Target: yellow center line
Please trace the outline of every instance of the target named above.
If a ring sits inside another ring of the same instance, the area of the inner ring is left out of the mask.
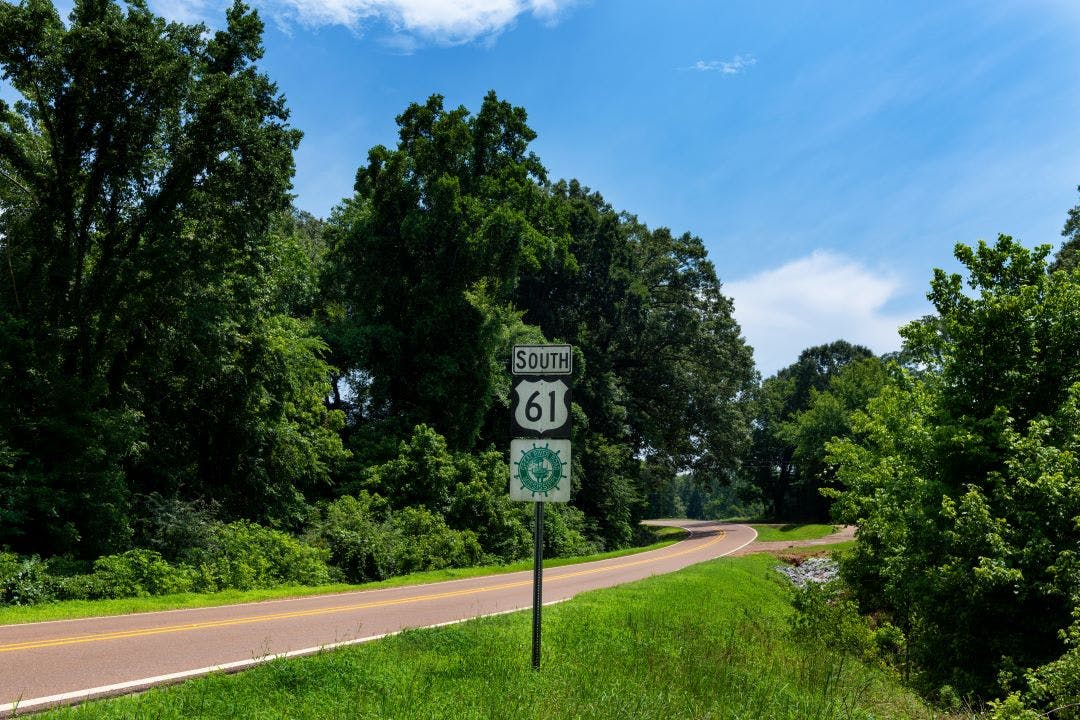
[[[533,583],[530,579],[494,585],[399,598],[304,610],[158,627],[43,640],[36,640],[0,645],[0,653],[94,642],[225,627],[268,621],[290,619],[415,603],[529,586]],[[726,533],[720,532],[715,538],[702,545],[689,548],[657,558],[649,558],[618,564],[559,574],[545,578],[546,583],[622,569],[669,559],[705,549],[721,541]]]

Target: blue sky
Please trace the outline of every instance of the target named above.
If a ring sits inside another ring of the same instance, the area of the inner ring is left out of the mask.
[[[775,2],[552,0],[255,0],[267,24],[263,67],[279,85],[305,138],[297,155],[297,205],[322,217],[352,190],[353,177],[371,145],[395,142],[394,118],[407,104],[441,92],[450,104],[476,108],[488,89],[526,109],[539,136],[533,147],[554,177],[575,177],[651,225],[692,232],[704,239],[764,375],[792,362],[802,348],[842,337],[882,352],[898,348],[897,325],[928,311],[925,294],[933,266],[954,269],[952,245],[1009,233],[1029,244],[1058,243],[1066,211],[1080,199],[1080,8],[1066,0],[983,2],[831,2],[824,0]],[[173,18],[221,23],[221,0],[156,0],[151,7]]]

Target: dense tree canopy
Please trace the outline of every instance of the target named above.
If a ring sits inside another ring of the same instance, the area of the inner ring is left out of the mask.
[[[331,333],[337,339],[335,356],[342,367],[352,371],[353,390],[366,419],[390,424],[392,435],[401,436],[419,422],[429,423],[457,448],[467,449],[476,444],[485,413],[494,401],[509,348],[507,332],[516,320],[510,303],[521,270],[537,267],[566,243],[546,225],[548,199],[540,186],[545,170],[526,146],[536,135],[525,123],[525,112],[489,94],[474,117],[463,108],[445,110],[441,96],[432,96],[424,105],[414,104],[398,117],[400,142],[396,150],[376,146],[357,174],[356,195],[341,206],[330,224],[338,270],[334,290],[344,307]]]
[[[1080,550],[1080,477],[1077,473],[1077,403],[1080,399],[1080,284],[1072,274],[1046,272],[1047,246],[1030,251],[1004,235],[994,245],[958,246],[955,254],[968,270],[968,291],[961,276],[936,271],[929,296],[938,314],[906,326],[902,332],[908,348],[922,364],[922,374],[901,373],[854,419],[854,436],[831,445],[830,462],[836,463],[842,488],[835,508],[843,521],[859,524],[859,543],[845,570],[865,607],[888,610],[907,633],[912,655],[928,688],[948,684],[963,693],[986,699],[1018,680],[1017,671],[1049,661],[1064,651],[1058,636],[1080,604],[1076,559]]]
[[[599,523],[600,534],[609,542],[625,543],[644,509],[645,495],[683,471],[697,468],[704,476],[728,479],[748,438],[744,398],[753,378],[752,355],[732,317],[731,301],[722,294],[719,280],[700,239],[687,234],[677,237],[665,229],[651,230],[632,216],[615,212],[600,195],[573,181],[557,183],[552,189],[558,215],[569,238],[569,262],[559,256],[522,277],[516,304],[525,311],[524,322],[538,325],[545,336],[572,342],[581,354],[586,371],[575,389],[575,399],[585,415],[577,453],[585,476],[575,502]]]
[[[380,460],[379,437],[385,454],[418,423],[428,423],[458,449],[508,445],[506,360],[514,340],[570,342],[576,347],[575,504],[586,512],[592,532],[609,545],[630,543],[646,491],[642,462],[665,468],[665,477],[691,467],[732,470],[747,433],[741,398],[752,377],[752,360],[700,239],[647,228],[631,216],[620,214],[576,181],[548,185],[544,168],[527,147],[534,136],[523,111],[489,93],[475,117],[463,108],[447,110],[439,96],[409,107],[398,119],[400,139],[397,149],[375,148],[357,176],[356,195],[339,208],[330,224],[332,267],[326,293],[338,306],[326,316],[336,362],[344,371],[357,465]]]
[[[508,447],[506,359],[513,342],[567,341],[576,347],[574,506],[551,513],[553,546],[573,551],[631,543],[648,493],[690,470],[714,484],[733,475],[749,434],[745,400],[753,376],[752,359],[700,238],[647,227],[574,181],[553,183],[529,146],[535,136],[524,111],[490,93],[476,112],[447,107],[437,94],[400,114],[397,146],[373,148],[356,177],[355,191],[325,223],[290,207],[291,159],[300,137],[274,84],[259,69],[262,23],[239,2],[228,10],[224,29],[165,22],[139,2],[79,0],[66,23],[46,0],[0,4],[0,64],[19,101],[0,105],[0,251],[5,269],[0,298],[0,548],[87,558],[141,546],[179,563],[227,534],[219,524],[241,519],[304,533],[344,564],[357,560],[334,539],[363,527],[454,539],[456,559],[517,557],[526,516],[503,507],[493,463]],[[377,567],[399,567],[403,548],[383,544]],[[494,539],[477,543],[462,535],[486,527]]]
[[[794,414],[790,420],[781,426],[780,435],[793,446],[792,461],[798,468],[805,484],[820,496],[820,490],[828,486],[835,474],[835,469],[826,457],[828,444],[839,438],[849,437],[852,433],[852,415],[865,409],[870,400],[877,396],[889,379],[889,368],[880,358],[871,356],[852,361],[832,376],[824,390],[811,388],[806,408]]]
[[[174,490],[185,484],[212,491],[225,475],[238,502],[262,497],[266,513],[293,500],[294,486],[325,478],[324,466],[336,453],[332,419],[317,405],[326,370],[319,359],[319,343],[299,320],[273,315],[283,308],[275,293],[292,269],[280,267],[272,222],[288,210],[293,151],[300,139],[272,82],[256,70],[262,24],[240,3],[229,10],[225,29],[209,34],[201,27],[163,22],[139,3],[123,7],[100,0],[78,1],[66,26],[49,1],[30,0],[20,5],[0,4],[0,58],[5,78],[22,97],[13,107],[0,102],[0,242],[6,271],[0,301],[0,445],[8,450],[7,468],[0,476],[0,541],[26,549],[85,553],[124,547],[131,541],[129,515],[133,494]]]

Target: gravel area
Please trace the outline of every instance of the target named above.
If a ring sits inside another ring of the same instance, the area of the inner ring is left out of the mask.
[[[826,583],[838,577],[838,564],[833,560],[826,557],[811,557],[796,565],[781,565],[777,567],[777,571],[788,577],[792,583],[801,588],[810,583],[819,584]]]

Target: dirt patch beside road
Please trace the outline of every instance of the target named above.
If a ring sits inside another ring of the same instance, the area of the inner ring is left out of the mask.
[[[733,555],[745,555],[763,552],[780,553],[793,548],[809,548],[840,543],[854,539],[856,526],[842,526],[839,531],[827,536],[811,540],[764,542],[756,541],[733,553]]]

